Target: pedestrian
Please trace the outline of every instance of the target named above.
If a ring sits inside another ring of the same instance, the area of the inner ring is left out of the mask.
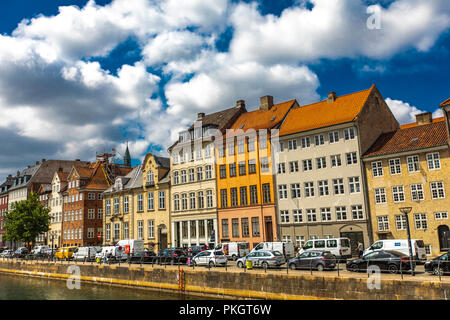
[[[106,250],[103,257],[103,263],[106,263],[107,260],[108,250]]]
[[[361,258],[362,258],[363,254],[363,244],[360,242],[359,241],[356,249],[356,250],[358,253],[358,257]]]

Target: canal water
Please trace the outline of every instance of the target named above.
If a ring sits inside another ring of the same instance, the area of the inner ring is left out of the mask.
[[[108,286],[80,282],[80,289],[74,289],[70,290],[66,285],[66,281],[35,278],[0,273],[0,300],[196,300],[201,298],[193,296],[189,296],[148,290]]]

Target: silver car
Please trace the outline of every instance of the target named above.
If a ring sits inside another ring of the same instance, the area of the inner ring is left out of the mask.
[[[254,251],[250,253],[246,256],[237,260],[237,267],[241,268],[245,268],[247,261],[251,261],[253,267],[261,267],[265,268],[274,267],[278,267],[286,263],[285,257],[282,253],[278,251],[262,250],[257,250],[259,251]]]
[[[195,256],[192,259],[192,263],[195,265],[208,265],[211,267],[219,265],[226,265],[228,260],[227,258],[222,251],[214,250],[206,250],[199,253]]]

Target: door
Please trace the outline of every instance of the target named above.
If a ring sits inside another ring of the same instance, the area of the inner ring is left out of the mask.
[[[439,239],[440,251],[445,251],[450,250],[450,234],[449,227],[446,225],[442,225],[438,227],[438,235]]]
[[[266,235],[266,239],[265,241],[269,242],[273,242],[273,235],[272,222],[272,218],[270,217],[265,217],[265,225]]]
[[[363,248],[365,248],[363,232],[361,231],[355,231],[353,232],[341,232],[340,235],[341,237],[345,237],[350,239],[351,252],[352,256],[357,256],[358,254],[356,250],[357,248],[358,242],[360,242],[363,244]]]

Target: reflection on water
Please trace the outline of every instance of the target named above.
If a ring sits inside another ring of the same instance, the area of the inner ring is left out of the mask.
[[[113,287],[101,285],[96,285],[82,282],[79,290],[75,289],[71,290],[67,288],[65,280],[53,280],[4,274],[0,273],[0,300],[179,300],[202,299],[197,297],[153,291],[119,287]]]

